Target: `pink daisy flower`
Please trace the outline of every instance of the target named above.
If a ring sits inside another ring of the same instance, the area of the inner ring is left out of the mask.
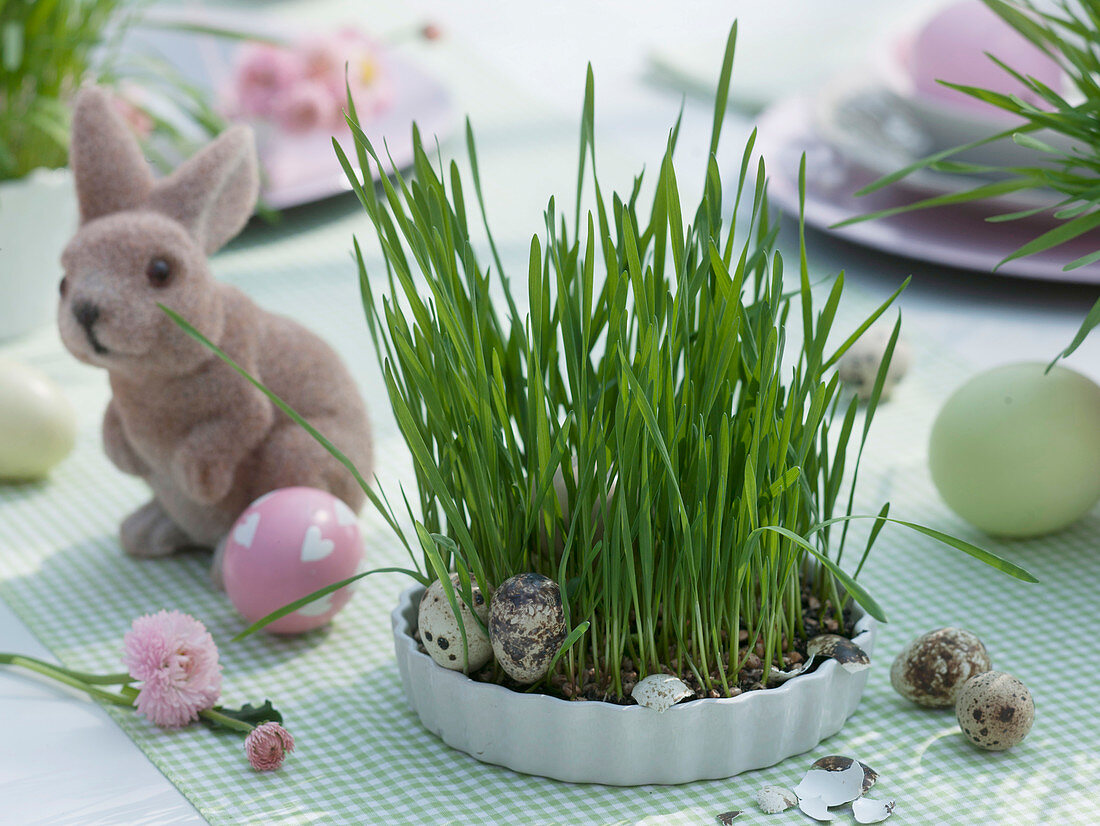
[[[253,117],[270,117],[274,115],[281,100],[291,86],[305,76],[305,68],[299,55],[287,49],[264,43],[249,43],[242,47],[238,61],[234,92],[234,108],[238,114]]]
[[[268,722],[260,725],[248,734],[245,741],[245,752],[252,767],[258,771],[272,771],[281,767],[287,754],[294,750],[295,743],[292,735],[276,722]]]
[[[143,683],[135,702],[138,712],[161,727],[181,727],[197,719],[200,711],[211,708],[219,698],[221,683],[221,668],[215,643],[203,624],[189,615],[176,611],[163,611],[137,618],[124,638],[125,653],[123,659],[130,675]]]
[[[335,113],[339,111],[338,103],[320,81],[307,79],[295,83],[280,100],[276,110],[279,125],[288,132],[295,133],[308,132],[331,123]]]

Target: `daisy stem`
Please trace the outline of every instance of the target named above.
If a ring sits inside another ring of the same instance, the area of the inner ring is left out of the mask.
[[[132,701],[127,697],[97,688],[92,682],[105,682],[104,677],[97,678],[93,675],[85,675],[32,658],[14,654],[0,653],[0,663],[18,666],[38,673],[85,692],[94,697],[118,705],[130,706]],[[123,681],[113,679],[116,675],[106,675],[112,678],[109,682],[114,683]],[[124,680],[130,680],[129,675],[125,675]],[[91,680],[83,678],[91,676]]]
[[[213,709],[207,709],[199,712],[199,716],[212,722],[216,722],[221,725],[247,734],[254,730],[254,726],[248,723],[221,713]]]

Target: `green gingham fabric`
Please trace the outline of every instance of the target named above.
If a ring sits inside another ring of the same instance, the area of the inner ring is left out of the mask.
[[[745,809],[738,823],[804,822],[802,814],[762,815],[752,801],[762,784],[795,785],[814,758],[836,753],[858,757],[881,774],[872,796],[897,800],[895,823],[1094,823],[1100,772],[1096,743],[1098,694],[1092,652],[1100,578],[1096,544],[1100,520],[1096,513],[1060,535],[1003,544],[978,535],[944,508],[932,487],[924,461],[928,432],[938,406],[969,370],[927,344],[918,328],[905,330],[917,353],[913,372],[879,413],[866,454],[859,511],[873,512],[888,498],[894,514],[960,534],[1030,568],[1042,584],[1019,584],[923,537],[892,528],[884,531],[862,579],[884,606],[892,621],[880,629],[875,661],[861,706],[842,731],[809,753],[736,778],[668,787],[619,788],[564,784],[482,764],[427,734],[404,701],[392,648],[389,613],[407,581],[393,574],[366,578],[348,607],[328,629],[290,640],[258,635],[238,644],[228,641],[243,626],[225,597],[207,585],[208,558],[198,554],[142,562],[125,557],[116,542],[117,523],[147,497],[142,483],[113,469],[101,450],[97,427],[108,394],[105,374],[74,362],[48,331],[3,351],[47,371],[64,386],[80,413],[76,452],[45,483],[0,487],[0,595],[65,665],[85,670],[118,671],[122,635],[136,615],[164,608],[181,609],[203,620],[221,646],[226,705],[272,698],[299,746],[280,772],[260,775],[247,768],[239,736],[201,728],[162,732],[127,710],[110,711],[132,739],[212,824],[379,823],[708,824],[722,811]],[[327,338],[345,356],[371,407],[377,437],[376,470],[390,497],[411,477],[411,461],[393,422],[362,315],[349,250],[351,232],[367,233],[366,221],[350,197],[292,211],[275,227],[254,227],[214,263],[218,276],[243,288],[269,309],[290,314]],[[962,739],[951,712],[920,709],[901,699],[889,686],[889,662],[908,638],[949,623],[980,633],[998,667],[1023,679],[1035,696],[1038,719],[1024,744],[1006,753],[979,752]],[[482,144],[483,173],[500,178],[535,158],[560,174],[569,169],[574,127],[557,129],[561,142]],[[408,558],[377,516],[368,510],[361,519],[371,566],[404,565]],[[505,257],[521,266],[526,259],[526,231],[502,232]],[[844,310],[852,320],[871,305],[854,296]],[[490,210],[510,224],[509,202],[490,199]],[[536,206],[544,192],[523,190],[511,197]]]

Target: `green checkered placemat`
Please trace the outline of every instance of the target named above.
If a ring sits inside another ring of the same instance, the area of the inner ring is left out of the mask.
[[[1100,583],[1097,514],[1055,537],[1005,544],[978,536],[943,507],[931,486],[924,460],[928,430],[940,403],[969,370],[923,342],[919,328],[906,330],[917,352],[912,374],[880,412],[866,454],[860,511],[873,512],[888,498],[895,514],[953,531],[1026,566],[1042,580],[1038,586],[1016,583],[922,537],[887,528],[863,576],[889,614],[862,704],[843,731],[808,754],[737,778],[671,787],[615,788],[564,784],[487,766],[451,749],[425,731],[403,701],[387,617],[406,581],[395,575],[370,576],[331,628],[295,639],[255,637],[234,645],[227,640],[243,626],[226,599],[207,585],[207,558],[197,555],[139,562],[123,556],[116,539],[117,524],[147,497],[141,482],[116,471],[102,453],[97,429],[108,391],[104,373],[75,363],[48,332],[8,349],[6,354],[36,365],[61,382],[81,413],[78,446],[47,483],[0,488],[0,595],[67,666],[89,670],[118,671],[122,635],[136,615],[164,608],[178,608],[201,618],[221,645],[226,704],[273,698],[298,742],[298,749],[279,773],[257,774],[246,767],[238,737],[196,728],[160,731],[130,712],[112,710],[120,726],[211,823],[713,823],[717,812],[746,808],[740,822],[795,822],[802,814],[762,816],[752,803],[755,790],[769,782],[793,787],[813,759],[833,752],[856,756],[881,773],[875,795],[897,800],[896,823],[1089,823],[1100,778],[1094,713],[1100,701],[1089,650]],[[411,477],[411,461],[393,423],[361,311],[349,250],[351,233],[368,231],[355,199],[342,198],[293,211],[274,227],[254,227],[215,262],[218,276],[243,288],[267,308],[292,315],[325,337],[343,354],[371,407],[377,436],[377,473],[391,494]],[[1001,755],[976,751],[963,740],[951,713],[922,710],[901,699],[889,686],[888,663],[905,641],[919,633],[948,623],[968,627],[983,636],[997,667],[1020,676],[1036,696],[1037,720],[1029,739]],[[561,141],[531,135],[482,150],[484,172],[494,180],[512,181],[509,170],[522,168],[530,181],[533,157],[547,170],[571,168],[554,160],[572,156],[573,128]],[[406,558],[379,518],[369,511],[362,518],[369,562],[376,567],[405,563]],[[490,211],[509,224],[527,215],[502,192],[489,193]],[[523,265],[527,243],[521,231],[501,233],[506,260]],[[854,319],[869,303],[855,295],[845,309]],[[531,205],[530,190],[511,196]]]

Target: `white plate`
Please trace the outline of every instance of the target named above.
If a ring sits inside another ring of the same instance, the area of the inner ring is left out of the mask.
[[[835,229],[831,226],[845,219],[917,201],[923,194],[899,184],[858,199],[853,194],[880,176],[853,162],[818,135],[813,126],[813,102],[798,97],[781,103],[766,111],[759,122],[758,149],[766,159],[771,201],[789,214],[798,215],[798,167],[803,151],[807,156],[805,217],[808,225],[850,241],[901,256],[990,274],[1001,260],[1054,224],[1045,213],[1022,220],[992,223],[985,218],[1005,212],[1004,203],[994,199],[957,206],[921,210]],[[1100,262],[1068,272],[1063,270],[1065,264],[1100,249],[1100,231],[1094,231],[1045,252],[1003,264],[996,274],[1100,284]]]

